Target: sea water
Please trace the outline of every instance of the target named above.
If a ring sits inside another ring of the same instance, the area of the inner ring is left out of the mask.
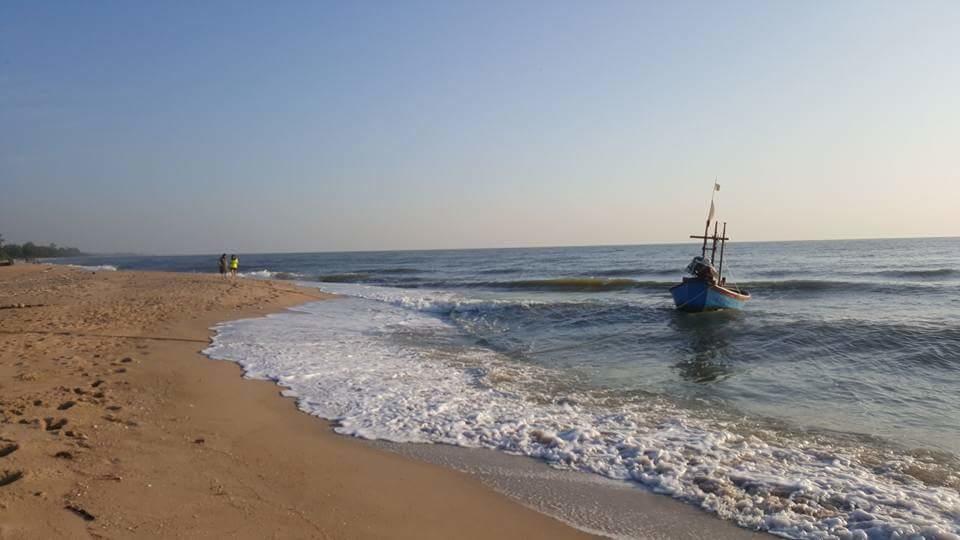
[[[246,276],[288,279],[341,295],[338,300],[310,303],[279,314],[220,325],[208,356],[240,362],[248,376],[276,380],[304,411],[335,420],[339,433],[370,439],[477,447],[533,457],[556,467],[609,478],[685,501],[740,525],[793,538],[959,538],[960,529],[960,239],[887,240],[732,244],[726,249],[725,274],[754,296],[743,312],[687,314],[674,311],[668,290],[700,246],[684,245],[395,252],[240,255]],[[216,271],[216,257],[90,257],[66,261],[74,264],[190,271]]]

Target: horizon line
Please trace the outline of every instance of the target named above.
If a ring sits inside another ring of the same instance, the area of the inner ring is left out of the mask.
[[[231,254],[248,255],[271,255],[361,253],[400,252],[457,251],[509,250],[530,249],[563,249],[568,248],[666,246],[690,244],[698,244],[692,240],[679,242],[671,241],[628,244],[615,243],[609,244],[532,245],[528,246],[500,246],[441,248],[368,249],[342,250],[327,250],[263,251],[253,252],[236,251]],[[777,240],[750,240],[735,242],[741,244],[791,243],[861,241],[894,240],[947,239],[960,238],[960,235],[920,235],[918,236],[876,237],[809,239]],[[176,257],[215,255],[218,252],[168,253],[141,253],[129,252],[97,253],[93,252],[82,256],[101,256]]]

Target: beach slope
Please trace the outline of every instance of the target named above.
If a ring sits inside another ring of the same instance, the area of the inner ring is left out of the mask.
[[[97,271],[33,264],[0,269],[0,538],[110,537],[373,538],[572,538],[586,535],[496,493],[468,475],[393,454],[332,433],[328,423],[298,412],[272,382],[242,380],[237,364],[209,360],[198,352],[208,344],[211,326],[220,321],[260,315],[325,296],[281,282],[221,278],[214,275]]]

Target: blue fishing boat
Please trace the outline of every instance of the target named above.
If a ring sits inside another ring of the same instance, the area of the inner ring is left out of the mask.
[[[722,232],[718,231],[719,223],[713,219],[715,211],[714,197],[720,186],[715,182],[709,211],[703,236],[690,235],[694,238],[703,240],[701,254],[693,259],[686,269],[691,276],[683,278],[681,283],[670,288],[677,309],[688,312],[699,312],[726,309],[742,309],[745,303],[751,298],[748,292],[728,283],[723,274],[723,260],[725,244],[729,239],[726,235],[726,222],[724,222]],[[717,256],[718,243],[719,247],[718,266],[714,266]],[[713,222],[713,235],[709,234],[711,222]],[[708,256],[708,239],[712,241]]]

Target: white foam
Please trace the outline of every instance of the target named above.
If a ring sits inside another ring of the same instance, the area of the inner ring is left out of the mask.
[[[352,293],[381,301],[352,298],[308,304],[290,312],[220,325],[213,345],[205,351],[210,357],[240,362],[249,377],[275,380],[309,413],[338,421],[337,432],[371,439],[440,443],[489,448],[540,458],[559,466],[638,483],[699,506],[742,525],[792,538],[889,539],[921,538],[960,539],[960,495],[953,489],[929,486],[899,472],[914,463],[906,456],[867,467],[854,457],[812,441],[782,447],[762,435],[742,435],[664,403],[636,402],[609,411],[587,396],[572,395],[560,401],[537,392],[537,383],[552,378],[550,371],[512,362],[480,347],[454,347],[457,329],[426,312],[472,305],[452,295],[340,284],[323,284],[325,291]]]
[[[274,278],[278,273],[273,271],[267,270],[257,270],[259,271],[241,272],[237,274],[241,277],[244,277],[262,279],[270,279]]]
[[[80,269],[94,272],[97,271],[117,271],[116,267],[112,265],[84,265],[68,264],[67,266]]]
[[[246,272],[240,272],[237,274],[241,277],[259,279],[293,279],[302,277],[300,274],[288,272],[282,272],[272,271],[268,269],[259,270]]]
[[[497,299],[493,293],[490,298],[483,299],[466,297],[453,292],[424,289],[407,289],[350,283],[326,283],[300,282],[301,285],[315,287],[329,293],[373,300],[420,312],[445,315],[457,312],[461,313],[486,310],[507,304],[525,306],[529,306],[547,303],[547,300],[537,300]],[[556,300],[549,300],[550,303],[557,304]]]

